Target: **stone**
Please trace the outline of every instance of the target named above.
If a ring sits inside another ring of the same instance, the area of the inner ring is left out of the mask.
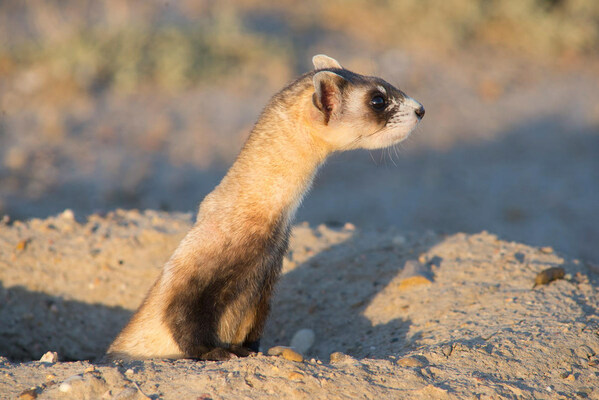
[[[22,239],[17,243],[16,248],[17,251],[21,252],[25,250],[28,244],[30,239]]]
[[[398,365],[409,367],[419,368],[424,367],[425,364],[420,360],[414,357],[406,357],[399,359],[397,362]]]
[[[37,399],[37,393],[36,388],[29,388],[31,389],[27,389],[20,393],[17,399],[22,400],[30,400]]]
[[[284,349],[281,355],[287,360],[297,362],[303,362],[303,355],[297,352],[292,349],[286,348],[288,349]]]
[[[399,285],[399,289],[405,289],[411,287],[422,285],[430,284],[433,282],[427,278],[423,276],[414,276],[402,280]]]
[[[314,331],[311,329],[299,329],[294,335],[290,343],[290,347],[303,354],[307,352],[311,347],[314,343],[315,335]]]
[[[402,270],[399,275],[400,282],[399,285],[399,289],[403,289],[419,285],[428,284],[432,283],[432,275],[431,271],[430,266],[425,263],[413,260],[406,261]]]
[[[65,393],[69,393],[72,389],[72,385],[75,383],[83,380],[83,376],[82,376],[78,374],[72,376],[68,378],[59,385],[59,391]]]
[[[75,220],[75,216],[74,212],[70,209],[65,209],[62,213],[57,216],[60,218],[69,221],[73,221]]]
[[[331,364],[335,363],[348,362],[354,361],[356,360],[352,357],[348,355],[341,352],[335,352],[330,355],[330,362]]]
[[[273,346],[275,347],[271,347],[267,352],[268,355],[271,356],[277,356],[281,355],[284,348],[287,348],[283,346]]]
[[[560,267],[552,267],[544,270],[538,273],[535,279],[535,282],[533,286],[533,290],[537,286],[547,284],[555,280],[563,279],[565,275],[565,270]]]
[[[58,362],[58,356],[57,352],[54,352],[48,351],[41,357],[39,361],[45,363],[54,363]]]
[[[280,356],[288,360],[298,362],[303,362],[303,356],[299,353],[292,349],[288,347],[282,346],[274,346],[268,350],[267,354],[271,356]]]

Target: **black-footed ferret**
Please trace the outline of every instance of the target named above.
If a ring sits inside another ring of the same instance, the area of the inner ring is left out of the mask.
[[[256,351],[269,310],[271,293],[280,273],[283,257],[287,249],[291,221],[318,168],[330,153],[358,148],[375,149],[396,144],[407,137],[424,115],[424,109],[422,105],[380,78],[364,76],[344,69],[337,61],[323,54],[312,57],[315,70],[305,74],[274,96],[265,108],[238,157],[222,181],[201,203],[195,224],[168,261],[140,307],[107,351],[107,359],[192,358],[221,361],[234,355],[243,356]]]

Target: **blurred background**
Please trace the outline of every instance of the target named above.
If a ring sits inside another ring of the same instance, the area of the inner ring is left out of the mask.
[[[587,260],[599,261],[599,2],[584,0],[444,0],[368,1],[364,0],[294,1],[287,0],[191,1],[60,0],[37,2],[0,1],[0,213],[15,219],[50,216],[70,207],[79,219],[117,208],[131,208],[194,211],[202,198],[217,184],[234,159],[266,101],[292,78],[311,69],[311,55],[324,52],[356,72],[381,76],[424,104],[427,116],[410,138],[396,148],[382,151],[360,151],[334,156],[322,169],[297,218],[317,224],[351,222],[363,229],[397,227],[401,232],[493,232],[501,238],[554,248]]]

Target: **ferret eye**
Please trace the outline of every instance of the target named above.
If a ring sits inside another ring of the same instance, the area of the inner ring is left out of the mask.
[[[372,107],[376,110],[381,110],[385,108],[386,106],[386,101],[384,97],[380,95],[376,94],[378,95],[373,96],[370,102],[371,107]]]

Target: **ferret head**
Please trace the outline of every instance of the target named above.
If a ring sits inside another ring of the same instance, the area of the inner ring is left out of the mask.
[[[318,135],[336,150],[346,150],[359,148],[374,149],[387,147],[406,139],[422,118],[425,112],[421,104],[390,84],[380,78],[360,75],[344,69],[336,60],[324,55],[317,55],[312,58],[315,70],[312,76],[314,91],[312,98],[313,106],[309,114],[317,127]]]

